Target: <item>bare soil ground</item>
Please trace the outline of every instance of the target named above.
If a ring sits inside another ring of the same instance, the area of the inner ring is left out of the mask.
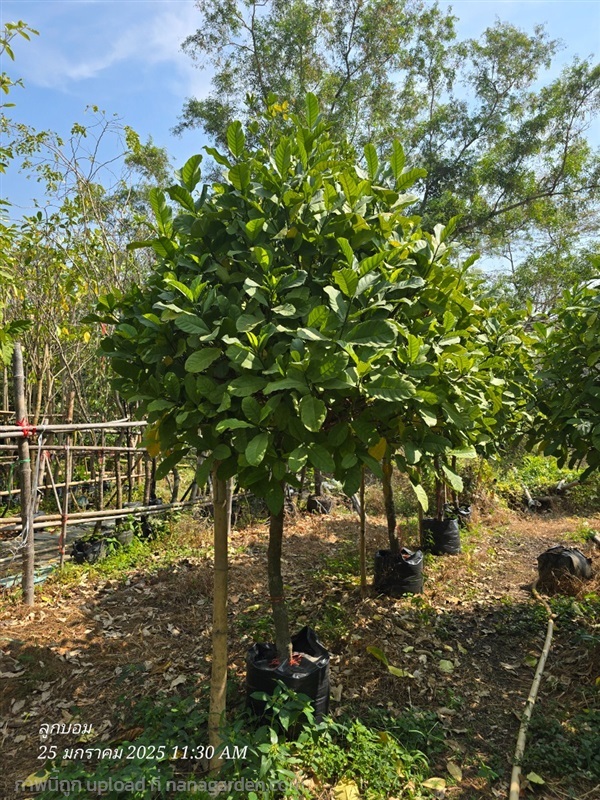
[[[569,543],[581,519],[562,516],[518,516],[505,511],[480,519],[464,537],[463,555],[427,559],[424,595],[396,600],[372,593],[362,600],[354,570],[358,526],[356,517],[338,511],[323,517],[300,515],[288,525],[284,546],[284,569],[294,629],[311,623],[332,654],[333,715],[360,715],[379,708],[399,717],[407,709],[436,712],[438,733],[444,736],[443,752],[433,760],[432,774],[446,777],[450,800],[482,800],[505,796],[520,718],[545,636],[546,622],[530,592],[538,555],[554,543]],[[40,724],[76,721],[93,725],[95,739],[107,742],[126,738],[119,710],[124,695],[130,701],[167,691],[184,696],[207,687],[210,669],[211,589],[210,531],[189,517],[180,521],[179,540],[194,548],[166,570],[133,570],[121,580],[92,580],[83,568],[78,582],[65,586],[52,582],[39,589],[36,608],[23,608],[11,594],[0,600],[0,798],[25,800],[13,785],[40,768]],[[265,588],[267,527],[263,524],[233,531],[231,552],[230,671],[243,687],[246,649],[256,637],[270,639],[268,594]],[[600,652],[577,636],[577,625],[559,619],[538,702],[540,713],[559,718],[564,709],[599,707]],[[569,772],[546,779],[544,786],[525,788],[525,794],[542,800],[600,800],[600,785]],[[369,517],[368,554],[387,544],[384,518]],[[370,645],[382,649],[392,665],[407,671],[411,677],[397,678],[366,651]],[[461,768],[460,782],[448,775],[448,761]],[[315,797],[330,797],[330,789],[323,786]],[[441,662],[451,662],[452,672],[442,671]],[[600,589],[598,577],[585,591]],[[592,527],[600,528],[600,518],[588,520]]]

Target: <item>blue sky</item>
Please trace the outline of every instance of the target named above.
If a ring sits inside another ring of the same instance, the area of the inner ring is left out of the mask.
[[[210,72],[198,69],[180,49],[182,40],[199,26],[200,15],[192,0],[0,0],[0,22],[23,20],[40,32],[29,42],[15,42],[16,63],[5,58],[1,68],[14,77],[23,77],[25,89],[14,89],[10,99],[17,106],[9,111],[12,118],[40,129],[52,129],[66,137],[74,121],[86,123],[85,107],[94,104],[134,128],[144,140],[151,134],[157,145],[166,147],[176,168],[206,143],[199,132],[188,132],[179,138],[170,134],[187,96],[204,97],[209,90]],[[559,72],[560,65],[576,56],[600,55],[600,0],[457,0],[451,5],[459,20],[459,37],[477,36],[497,18],[511,22],[530,32],[537,23],[545,23],[552,38],[561,38],[565,45],[552,72]],[[1,179],[0,197],[7,197],[24,211],[37,187],[10,173]],[[593,138],[600,141],[600,131],[596,129]]]

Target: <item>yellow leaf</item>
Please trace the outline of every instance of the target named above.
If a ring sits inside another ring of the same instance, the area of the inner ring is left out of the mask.
[[[360,800],[360,793],[357,784],[353,781],[346,781],[344,780],[337,783],[334,788],[334,796],[335,800]]]
[[[88,330],[83,334],[83,339],[86,344],[89,343],[91,336],[91,335]]]
[[[385,438],[382,437],[376,445],[372,446],[369,450],[369,454],[378,461],[382,459],[385,454],[387,446],[387,442]]]
[[[158,423],[156,423],[147,427],[144,436],[143,442],[149,455],[153,458],[159,455],[161,451],[159,436],[159,427]]]
[[[463,775],[461,768],[454,762],[448,761],[446,765],[448,772],[459,784],[462,780]]]
[[[67,327],[63,327],[61,332],[62,332],[63,335],[68,336],[69,334],[69,330]]]
[[[445,789],[446,783],[444,779],[436,777],[433,777],[423,782],[422,787],[439,790]]]
[[[526,776],[530,783],[531,783],[539,785],[544,785],[545,783],[544,779],[536,773],[535,772],[531,772]]]
[[[45,770],[43,771],[39,771],[35,773],[30,774],[21,784],[21,788],[26,788],[28,789],[36,787],[39,784],[45,781],[51,773]]]

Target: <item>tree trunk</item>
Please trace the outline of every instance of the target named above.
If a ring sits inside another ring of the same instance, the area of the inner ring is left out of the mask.
[[[270,514],[269,541],[267,556],[268,560],[268,583],[273,615],[275,631],[275,642],[277,650],[277,656],[281,664],[292,656],[292,649],[287,610],[284,594],[284,588],[281,567],[282,545],[284,526],[284,510],[283,506],[277,514]]]
[[[300,484],[298,492],[297,500],[296,504],[299,509],[301,503],[303,490],[304,490],[306,471],[306,464],[302,469],[300,475]]]
[[[22,563],[22,584],[23,600],[26,605],[34,606],[34,566],[35,552],[31,490],[32,477],[30,460],[29,439],[23,435],[18,438],[18,450],[20,466],[20,496],[22,529],[25,540]],[[27,412],[22,351],[20,343],[15,343],[13,354],[13,370],[15,410],[17,423],[22,422],[27,426]]]
[[[177,502],[180,489],[180,474],[176,466],[173,469],[173,485],[170,502],[173,503]]]
[[[315,496],[321,496],[322,492],[322,476],[320,470],[314,468],[314,480]]]
[[[438,521],[442,521],[443,517],[444,494],[443,489],[443,483],[440,478],[440,463],[439,456],[434,457],[435,477],[435,484],[436,506],[436,517]]]
[[[452,500],[457,510],[459,506],[459,497],[458,492],[454,489],[452,489]],[[456,474],[457,468],[456,466],[457,462],[456,456],[452,456],[451,467],[452,471]]]
[[[393,467],[388,457],[384,457],[382,464],[383,477],[382,480],[384,503],[387,520],[388,534],[391,553],[395,555],[399,553],[399,542],[396,533],[396,519],[392,486]]]
[[[226,701],[228,650],[227,633],[228,553],[232,500],[232,481],[217,478],[215,467],[213,482],[214,492],[213,498],[214,512],[214,579],[212,645],[212,659],[209,714],[208,721],[208,735],[209,745],[215,748],[215,754],[211,760],[210,767],[211,772],[217,771],[221,765],[221,760],[218,756],[218,751],[222,743],[220,733],[226,711]]]
[[[365,469],[363,464],[361,473],[360,496],[360,522],[359,545],[360,582],[361,597],[365,597],[367,593],[366,560],[366,520],[365,497]]]

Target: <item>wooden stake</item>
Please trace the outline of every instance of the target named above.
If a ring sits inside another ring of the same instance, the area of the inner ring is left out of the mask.
[[[24,539],[22,583],[23,601],[26,605],[34,606],[34,571],[35,549],[31,489],[32,475],[31,470],[29,440],[24,434],[19,440],[18,445],[20,472],[20,496],[22,528]],[[21,344],[15,342],[13,356],[13,374],[15,398],[15,410],[17,422],[22,421],[24,426],[27,425],[27,410],[25,398],[25,380]]]
[[[105,456],[104,452],[105,440],[105,432],[104,429],[101,433],[101,445],[102,449],[99,456],[99,483],[98,500],[99,510],[104,509],[104,491],[105,469]]]
[[[59,541],[59,568],[62,568],[64,564],[66,536],[69,508],[70,484],[72,476],[72,455],[70,451],[70,446],[72,441],[72,437],[71,433],[67,433],[65,444],[65,485],[63,491],[63,502],[60,534]],[[66,423],[71,425],[74,412],[75,391],[71,389],[68,396],[68,402],[66,418]]]

